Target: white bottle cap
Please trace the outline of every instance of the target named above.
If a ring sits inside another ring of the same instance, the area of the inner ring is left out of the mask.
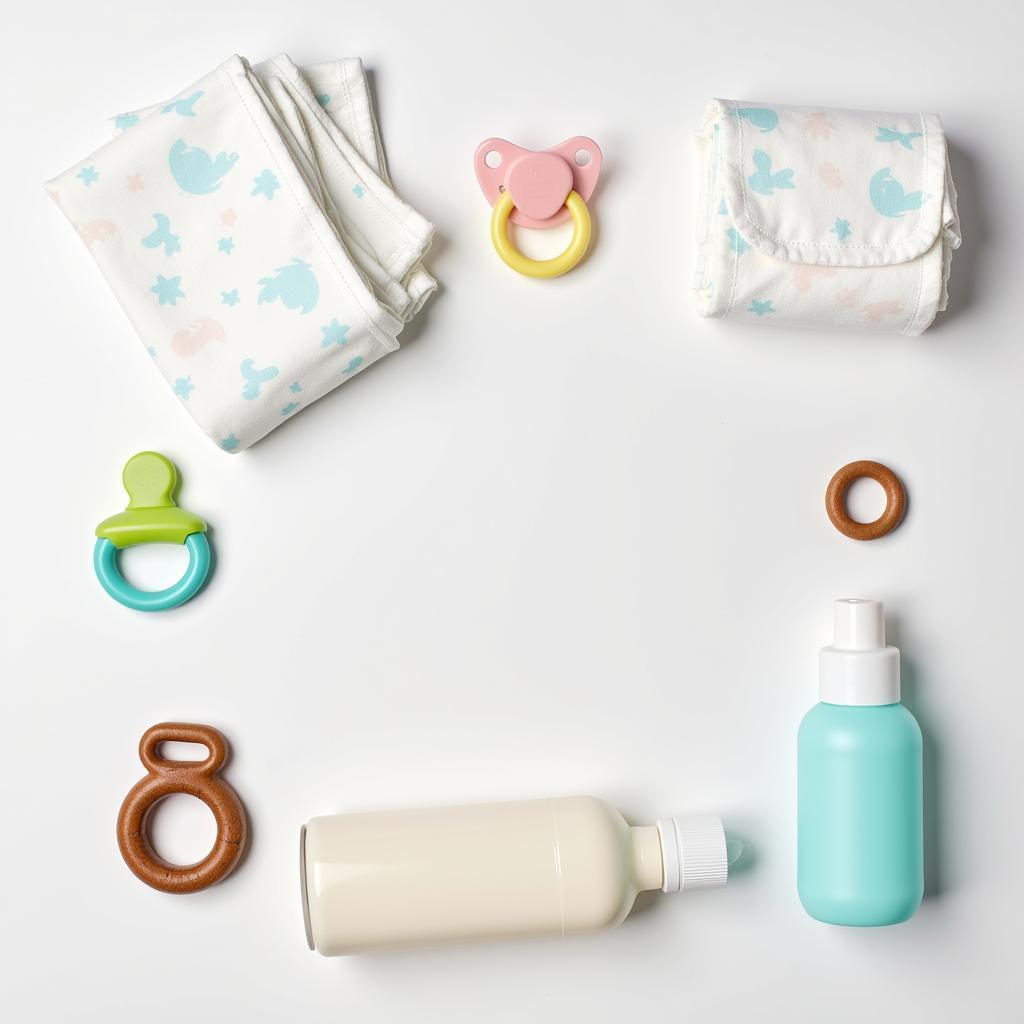
[[[724,886],[728,879],[728,855],[725,833],[721,820],[715,815],[692,815],[657,821],[657,826],[661,841],[663,868],[663,891],[667,893]]]
[[[838,599],[834,604],[834,643],[820,651],[820,698],[823,702],[842,705],[871,706],[892,704],[900,702],[900,656],[898,648],[885,644],[884,608],[880,601],[853,599]]]

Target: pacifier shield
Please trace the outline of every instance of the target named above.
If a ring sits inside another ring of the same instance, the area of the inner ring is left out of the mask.
[[[505,192],[511,192],[515,204],[508,220],[518,226],[543,229],[553,227],[570,219],[570,212],[564,204],[570,191],[575,191],[586,203],[594,191],[601,170],[602,156],[600,148],[594,140],[583,136],[575,136],[552,148],[542,151],[532,151],[496,137],[488,138],[478,146],[474,159],[475,172],[482,191],[492,207],[496,207]],[[553,206],[555,196],[561,193],[561,203]]]

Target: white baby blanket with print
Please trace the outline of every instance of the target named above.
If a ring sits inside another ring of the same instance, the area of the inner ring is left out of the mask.
[[[80,234],[175,395],[202,428],[224,451],[240,452],[303,408],[398,346],[397,335],[436,286],[420,262],[430,243],[433,227],[398,197],[389,182],[362,64],[357,60],[336,61],[300,70],[283,54],[254,68],[237,55],[168,102],[113,119],[115,138],[46,186]]]
[[[713,100],[698,136],[701,176],[695,292],[700,315],[810,328],[921,334],[947,304],[946,284],[953,250],[960,245],[959,223],[942,126],[937,115],[886,113],[780,106]]]

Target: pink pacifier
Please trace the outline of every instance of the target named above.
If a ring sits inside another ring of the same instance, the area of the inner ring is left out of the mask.
[[[578,135],[546,151],[529,151],[498,138],[486,139],[477,149],[474,162],[477,177],[485,196],[492,206],[491,236],[496,252],[509,267],[526,276],[549,278],[563,274],[575,267],[587,252],[591,235],[591,222],[586,202],[593,192],[600,172],[602,160],[601,150],[592,139]],[[550,228],[570,219],[573,223],[573,236],[568,248],[558,256],[547,260],[530,259],[517,250],[508,235],[508,221],[529,228]]]

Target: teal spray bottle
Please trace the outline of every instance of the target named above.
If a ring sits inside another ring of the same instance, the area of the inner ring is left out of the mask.
[[[835,601],[834,643],[820,652],[820,701],[805,715],[798,732],[798,893],[806,912],[822,922],[852,926],[879,926],[899,923],[913,916],[923,896],[923,779],[921,730],[915,718],[900,701],[900,650],[885,644],[883,605],[876,601],[848,599]]]

